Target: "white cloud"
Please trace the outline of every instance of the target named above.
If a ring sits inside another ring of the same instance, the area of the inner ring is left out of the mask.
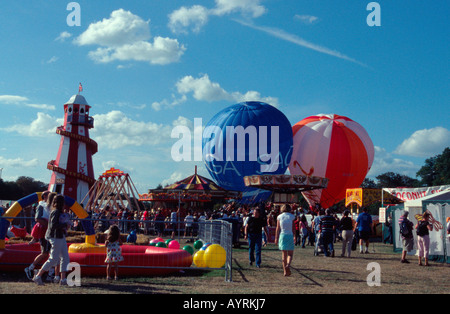
[[[217,83],[210,81],[209,76],[206,74],[199,78],[195,78],[191,76],[186,76],[179,80],[176,84],[177,89],[180,94],[186,94],[192,92],[195,99],[200,100],[211,102],[216,101],[224,100],[228,100],[232,97]]]
[[[167,185],[169,185],[179,181],[185,178],[183,176],[182,172],[176,171],[172,173],[169,178],[162,181],[161,184],[164,188]]]
[[[36,109],[45,110],[56,110],[56,107],[54,105],[40,104],[26,104],[27,107],[36,108]]]
[[[14,95],[0,95],[0,103],[7,104],[18,104],[30,100],[26,97]]]
[[[245,17],[256,18],[261,16],[267,12],[266,8],[260,4],[262,0],[215,0],[215,7],[209,9],[200,5],[195,5],[189,8],[183,6],[169,14],[169,20],[168,27],[175,33],[187,33],[189,29],[196,33],[200,31],[203,26],[207,24],[210,16],[222,16],[234,13],[238,13]]]
[[[62,124],[62,119],[56,119],[45,113],[37,112],[37,118],[28,125],[20,124],[9,127],[3,128],[1,129],[8,132],[16,132],[22,135],[32,137],[45,137],[50,134],[54,134],[57,127]]]
[[[55,62],[59,60],[59,57],[55,56],[53,56],[48,60],[45,62],[48,64],[50,64]]]
[[[179,98],[172,94],[172,99],[170,100],[165,99],[159,102],[153,102],[151,106],[155,111],[159,111],[163,109],[168,109],[173,108],[184,103],[187,99],[188,98],[184,95],[183,95]]]
[[[213,10],[214,14],[218,15],[222,15],[229,14],[235,12],[239,12],[245,15],[249,15],[254,18],[260,17],[268,11],[264,6],[260,5],[261,0],[215,0],[217,6]]]
[[[204,74],[201,78],[195,78],[191,76],[185,76],[176,83],[177,91],[181,94],[193,93],[193,97],[197,100],[210,102],[226,100],[227,101],[237,102],[250,101],[259,101],[266,102],[276,107],[279,106],[277,98],[271,97],[262,97],[260,93],[256,91],[248,91],[243,94],[240,92],[228,92],[222,88],[219,84],[210,80],[208,75]]]
[[[185,117],[181,116],[180,115],[177,119],[172,122],[172,124],[174,127],[177,126],[185,126],[191,129],[194,125],[194,123],[192,121]]]
[[[404,160],[399,158],[395,158],[392,154],[388,152],[383,148],[375,146],[375,155],[373,164],[367,176],[373,178],[381,174],[388,172],[394,172],[412,177],[416,177],[416,172],[421,168],[413,163],[414,162]]]
[[[192,32],[198,33],[201,29],[208,21],[209,11],[204,7],[199,5],[195,5],[190,8],[182,7],[172,12],[169,16],[169,28],[175,33],[187,33],[187,28],[192,27]]]
[[[300,15],[296,14],[294,17],[294,19],[298,20],[305,24],[309,25],[314,24],[317,22],[318,22],[319,18],[315,16],[307,15]]]
[[[39,165],[38,159],[35,158],[30,160],[24,160],[21,158],[11,159],[7,159],[1,156],[0,157],[0,165],[2,165],[2,168],[26,168],[35,167]]]
[[[442,127],[435,127],[435,128],[419,130],[415,132],[407,139],[402,142],[396,149],[394,153],[401,155],[411,156],[416,157],[431,157],[441,153],[445,148],[450,146],[450,130]]]
[[[61,33],[60,34],[55,40],[56,41],[64,42],[67,39],[73,36],[72,35],[72,34],[68,32],[65,31]]]
[[[95,127],[92,131],[92,137],[100,144],[112,149],[116,149],[128,146],[134,146],[153,145],[168,141],[170,139],[171,127],[151,122],[136,121],[129,118],[122,111],[112,111],[106,114],[94,115],[95,123]]]
[[[147,40],[151,38],[149,26],[150,21],[145,21],[140,17],[122,9],[113,11],[108,19],[103,19],[102,21],[90,24],[87,30],[74,40],[75,43],[79,45],[96,45],[112,47],[119,47],[123,45],[133,43],[138,41]]]
[[[133,172],[135,169],[132,167],[127,167],[126,165],[122,165],[120,162],[112,160],[107,160],[109,161],[102,161],[101,164],[103,173],[104,172],[112,168],[119,169],[124,172],[127,173]]]
[[[27,97],[14,95],[0,95],[0,103],[11,105],[24,106],[32,108],[35,108],[43,110],[55,110],[55,106],[51,105],[44,104],[40,104],[26,103],[30,100]]]
[[[148,42],[151,38],[149,25],[151,21],[145,21],[140,17],[122,9],[120,9],[112,12],[110,18],[104,19],[102,21],[90,24],[87,30],[74,40],[74,43],[81,46],[88,45],[97,45],[102,46],[88,53],[90,58],[97,62],[104,63],[108,63],[116,60],[125,61],[131,60],[148,62],[152,64],[164,65],[169,63],[178,62],[186,49],[176,39],[166,38],[158,36],[153,38],[153,42]]]

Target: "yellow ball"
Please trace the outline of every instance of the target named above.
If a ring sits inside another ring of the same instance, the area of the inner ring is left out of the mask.
[[[198,267],[206,267],[206,264],[204,258],[205,251],[201,250],[199,251],[198,251],[194,254],[193,259],[194,264]]]
[[[218,244],[211,244],[205,251],[204,256],[204,260],[206,264],[207,267],[212,268],[220,268],[224,266],[226,261],[226,252],[224,248]]]

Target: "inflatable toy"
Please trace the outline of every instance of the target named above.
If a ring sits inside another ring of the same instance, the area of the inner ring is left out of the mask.
[[[167,246],[165,242],[158,242],[156,245],[156,247],[161,247],[166,248]]]
[[[167,239],[165,242],[166,246],[170,245],[169,244],[172,240],[173,239]]]
[[[213,268],[220,268],[224,266],[226,261],[226,252],[224,248],[218,244],[212,244],[206,249],[204,254],[203,259],[206,265],[206,267]]]
[[[173,249],[180,249],[180,245],[178,241],[177,240],[173,240],[169,242],[168,247],[168,248]]]
[[[67,196],[64,196],[66,205],[80,220],[84,230],[86,234],[86,243],[91,244],[95,244],[95,231],[92,224],[91,220],[87,219],[89,216],[87,212],[83,208],[80,204],[73,199]],[[42,200],[42,193],[38,192],[27,196],[17,201],[4,213],[4,217],[16,217],[21,211],[21,210],[27,206],[37,203]],[[0,218],[0,250],[5,248],[5,237],[9,226],[13,219],[14,218]]]
[[[198,240],[194,242],[194,248],[197,249],[197,250],[202,248],[203,244],[204,243],[200,240]]]
[[[121,246],[124,261],[119,263],[120,270],[120,274],[124,276],[155,275],[160,275],[169,274],[178,271],[177,267],[183,268],[191,266],[193,258],[189,253],[183,250],[178,250],[148,246],[125,244]],[[90,250],[85,246],[71,244],[69,247],[69,253],[70,261],[81,265],[81,276],[104,276],[106,269],[106,264],[104,263],[106,256],[106,247],[100,245],[92,246]],[[40,245],[37,243],[32,245],[26,244],[18,244],[6,245],[6,249],[0,250],[0,271],[7,271],[22,272],[25,267],[33,262],[36,256],[40,254]],[[139,266],[157,267],[155,268],[144,268]]]
[[[178,271],[177,267],[183,268],[191,266],[193,258],[189,252],[179,249],[171,249],[160,247],[133,245],[121,245],[124,261],[120,263],[121,274],[126,275],[152,275],[172,273]],[[95,232],[87,213],[77,202],[69,197],[65,196],[65,200],[66,206],[74,212],[80,220],[85,231],[86,235],[85,243],[68,244],[68,248],[70,261],[80,264],[82,275],[104,275],[106,266],[104,262],[106,257],[106,246],[95,244]],[[32,263],[35,258],[40,254],[40,247],[37,243],[32,245],[26,244],[5,244],[5,236],[8,230],[9,225],[13,218],[7,219],[0,217],[0,271],[23,271],[24,267]],[[3,217],[15,217],[25,207],[42,200],[41,193],[35,193],[19,200],[10,207]],[[161,242],[157,242],[165,244],[161,238]]]
[[[200,251],[201,250],[205,251],[212,243],[206,243],[201,247]]]
[[[188,245],[187,245],[182,248],[182,249],[186,251],[192,255],[194,254],[194,248],[192,246]]]
[[[372,165],[374,158],[374,146],[367,132],[361,125],[347,117],[335,114],[311,116],[300,121],[293,126],[293,147],[292,156],[289,166],[290,174],[323,177],[329,180],[326,188],[303,192],[304,197],[313,208],[317,203],[326,209],[345,198],[346,189],[359,187]]]
[[[200,268],[206,267],[206,264],[204,260],[204,255],[205,251],[201,250],[200,250],[196,252],[193,257],[193,262],[195,265],[196,266]]]
[[[282,112],[267,103],[259,102],[243,102],[226,108],[215,115],[206,125],[203,134],[202,146],[205,164],[213,180],[220,186],[228,190],[241,191],[255,190],[255,188],[246,187],[243,178],[247,176],[261,174],[284,174],[291,158],[292,141],[292,128],[290,122]]]
[[[28,235],[27,234],[26,227],[22,228],[19,228],[15,226],[12,226],[10,229],[11,232],[13,233],[15,237],[24,238]]]
[[[137,239],[136,231],[132,230],[128,236],[127,237],[127,243],[136,243]]]

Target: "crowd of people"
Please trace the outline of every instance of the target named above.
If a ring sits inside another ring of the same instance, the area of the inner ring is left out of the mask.
[[[29,243],[30,245],[39,241],[40,249],[40,253],[25,270],[26,276],[37,284],[42,286],[44,275],[46,280],[64,285],[68,285],[66,276],[70,259],[66,238],[69,228],[73,227],[72,219],[66,208],[65,199],[63,195],[54,192],[44,191],[41,196],[42,200],[36,205],[34,218],[35,223],[31,234],[33,238]],[[115,273],[115,280],[118,276],[118,263],[123,260],[120,247],[120,232],[117,225],[112,225],[109,230],[107,239],[105,244],[106,250],[107,278],[111,280],[111,273],[113,268]]]
[[[314,246],[315,255],[321,252],[327,257],[334,257],[338,240],[342,243],[340,257],[351,257],[351,252],[356,250],[359,241],[359,254],[368,254],[370,238],[374,227],[372,219],[366,208],[354,219],[347,209],[341,214],[328,209],[324,210],[318,204],[313,208],[304,209],[296,203],[279,205],[268,202],[250,206],[232,202],[223,205],[215,210],[209,211],[190,208],[185,209],[177,207],[171,209],[161,208],[147,209],[139,211],[121,207],[117,212],[107,206],[89,213],[97,232],[108,232],[107,245],[107,278],[111,279],[112,270],[114,270],[116,280],[118,275],[118,264],[122,259],[120,252],[120,233],[128,233],[132,230],[138,230],[145,234],[152,234],[161,237],[170,234],[172,239],[180,235],[193,241],[198,234],[203,222],[208,220],[225,219],[237,221],[239,233],[236,241],[243,239],[248,242],[249,254],[249,264],[260,268],[262,263],[261,250],[270,241],[276,244],[282,253],[282,264],[285,277],[289,276],[295,245],[304,248],[308,245]],[[30,244],[39,242],[42,251],[25,271],[28,277],[40,285],[43,274],[48,272],[51,279],[66,285],[65,274],[69,260],[65,238],[69,228],[78,229],[82,228],[75,217],[69,217],[65,210],[63,196],[46,191],[42,195],[42,201],[33,208],[35,224],[31,233],[33,238]],[[428,265],[429,243],[428,233],[434,229],[428,221],[427,212],[415,227],[418,235],[419,265]],[[398,222],[403,245],[401,263],[409,263],[405,255],[414,248],[414,239],[412,235],[413,223],[408,220],[408,212],[405,212]],[[404,225],[408,230],[408,234],[403,232]],[[38,271],[34,271],[39,265],[43,265]],[[392,227],[392,222],[388,221],[387,225]]]
[[[413,250],[414,246],[414,242],[413,229],[415,229],[417,236],[418,258],[418,263],[420,266],[424,265],[429,266],[428,258],[429,256],[430,243],[429,232],[433,230],[433,225],[429,221],[430,213],[426,211],[422,216],[415,226],[414,226],[413,222],[408,219],[409,213],[410,212],[406,211],[400,217],[398,222],[400,227],[400,234],[402,238],[402,252],[401,263],[410,263],[407,259],[407,253]],[[449,232],[449,227],[447,227],[447,232]]]
[[[35,282],[39,285],[43,285],[42,278],[45,273],[49,273],[48,278],[63,285],[67,285],[67,281],[66,277],[67,267],[70,261],[66,239],[67,231],[70,224],[70,220],[65,210],[65,200],[64,196],[53,192],[46,191],[42,193],[42,201],[40,201],[36,209],[35,218],[36,224],[33,228],[34,232],[31,233],[35,237],[32,241],[40,242],[41,252],[30,265],[25,270],[27,277]],[[33,271],[42,264],[40,269],[36,272]]]
[[[282,264],[285,277],[291,275],[290,266],[292,261],[295,246],[300,244],[303,249],[307,245],[314,246],[316,255],[322,250],[325,257],[335,257],[335,251],[334,246],[338,239],[342,241],[341,257],[350,257],[354,242],[359,238],[359,253],[364,254],[369,254],[369,241],[373,228],[373,222],[365,207],[354,221],[351,217],[349,211],[345,211],[340,219],[337,214],[330,209],[325,210],[316,205],[317,215],[313,209],[307,212],[293,204],[285,204],[278,208],[273,208],[268,212],[266,206],[258,206],[251,209],[249,217],[243,221],[244,231],[244,239],[248,240],[249,248],[249,262],[251,266],[256,261],[256,267],[261,267],[261,248],[267,243],[268,233],[267,227],[275,227],[275,233],[274,242],[282,253]],[[312,218],[309,223],[304,214],[310,214]]]

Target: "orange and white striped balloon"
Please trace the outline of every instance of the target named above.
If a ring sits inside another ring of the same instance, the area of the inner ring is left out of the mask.
[[[317,203],[323,208],[328,208],[345,198],[346,188],[358,188],[363,181],[371,167],[374,159],[374,146],[366,130],[358,123],[347,117],[334,114],[321,114],[311,116],[300,121],[293,126],[293,151],[289,169],[290,173],[294,175],[308,175],[329,178],[327,189],[309,191],[302,193],[312,207]]]

